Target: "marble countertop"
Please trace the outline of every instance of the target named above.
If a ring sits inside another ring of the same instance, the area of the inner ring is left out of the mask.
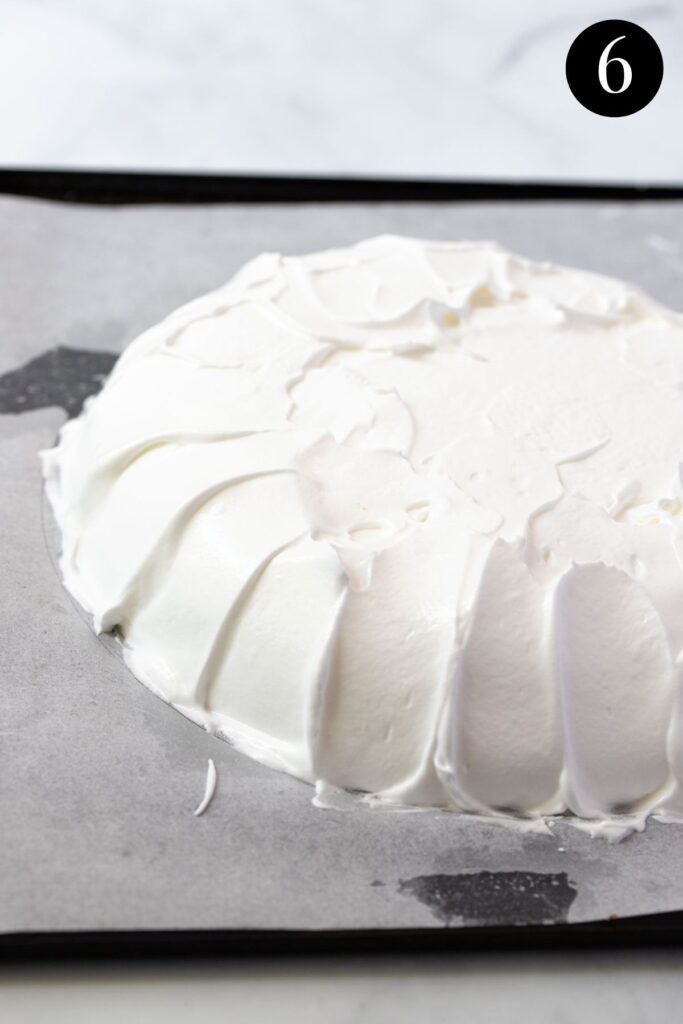
[[[122,1020],[137,1024],[209,1024],[224,1020],[246,1022],[276,1021],[282,1024],[413,1024],[417,1020],[465,1022],[469,1024],[603,1024],[654,1024],[677,1019],[683,995],[683,951],[665,951],[609,953],[593,951],[542,955],[506,954],[394,957],[214,961],[7,968],[0,972],[0,1019],[4,1022],[67,1024],[118,1024]]]
[[[588,0],[549,4],[543,0],[460,2],[453,0],[184,0],[0,0],[0,165],[398,176],[672,183],[683,181],[683,151],[677,129],[683,88],[683,66],[674,44],[683,37],[683,5],[672,2]],[[647,108],[627,118],[600,118],[581,107],[569,92],[563,72],[567,49],[578,33],[594,21],[612,17],[632,19],[652,33],[664,54],[665,72],[661,90]]]

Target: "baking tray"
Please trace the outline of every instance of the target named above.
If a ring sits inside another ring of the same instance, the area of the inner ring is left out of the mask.
[[[683,938],[683,911],[571,923],[520,923],[525,917],[533,921],[534,915],[511,907],[507,916],[516,923],[488,923],[484,904],[500,882],[488,868],[476,872],[476,850],[465,874],[430,875],[433,884],[448,888],[454,878],[477,879],[478,888],[467,897],[483,904],[471,922],[452,927],[447,912],[442,913],[438,927],[286,928],[252,927],[169,928],[120,927],[74,928],[7,931],[0,936],[0,951],[5,957],[155,955],[228,952],[232,954],[312,952],[409,951],[450,948],[467,949],[677,943]],[[656,188],[554,185],[357,180],[343,179],[263,178],[13,170],[0,171],[0,193],[79,203],[98,204],[208,204],[212,203],[263,204],[325,203],[410,204],[494,203],[582,202],[617,203],[613,210],[623,210],[625,204],[683,200],[683,188]],[[73,415],[82,396],[68,389],[62,395],[64,378],[74,374],[87,392],[112,363],[106,351],[83,367],[64,361],[64,349],[54,362],[42,363],[41,373],[23,393],[33,395],[37,404],[55,402]],[[519,870],[504,872],[505,876],[518,875],[515,885],[524,891],[527,881]],[[9,358],[2,381],[16,382]],[[171,309],[162,295],[160,315]],[[558,885],[572,884],[567,873]],[[73,870],[85,872],[88,865],[79,864]],[[41,396],[41,387],[51,394]]]

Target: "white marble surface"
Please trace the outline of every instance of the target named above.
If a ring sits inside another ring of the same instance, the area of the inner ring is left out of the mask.
[[[683,988],[683,953],[655,951],[524,956],[500,954],[386,958],[174,963],[86,967],[18,968],[5,971],[0,994],[1,1024],[87,1024],[182,1024],[211,1024],[218,1021],[293,1024],[412,1024],[417,1021],[489,1024],[658,1024],[679,1019]]]
[[[683,36],[683,5],[675,0],[560,0],[490,0],[478,3],[461,0],[116,0],[0,0],[0,165],[262,172],[345,173],[458,178],[678,182],[683,181],[683,152],[677,127],[683,95],[683,65],[678,44]],[[611,16],[633,20],[653,33],[664,54],[665,74],[660,92],[645,110],[626,118],[600,118],[582,108],[569,92],[564,75],[565,54],[574,37],[587,25]]]

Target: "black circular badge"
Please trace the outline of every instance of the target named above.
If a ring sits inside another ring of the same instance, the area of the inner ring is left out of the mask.
[[[606,20],[591,25],[578,35],[569,49],[566,60],[566,78],[574,97],[585,107],[596,114],[608,117],[620,117],[630,115],[644,108],[658,92],[663,76],[663,58],[657,43],[647,31],[632,22],[620,20]]]

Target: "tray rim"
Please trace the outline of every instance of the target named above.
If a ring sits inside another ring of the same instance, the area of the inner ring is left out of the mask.
[[[281,955],[294,956],[366,955],[495,952],[546,952],[550,954],[570,950],[640,949],[658,947],[677,947],[683,945],[683,910],[609,920],[541,925],[520,925],[332,930],[326,929],[160,929],[10,932],[0,935],[0,963],[77,960],[180,958],[207,956],[226,956],[241,958]]]
[[[670,185],[599,183],[549,182],[532,180],[506,182],[497,180],[384,178],[379,177],[339,176],[208,174],[189,172],[168,172],[15,167],[0,168],[0,194],[79,203],[109,204],[166,203],[198,204],[203,203],[417,202],[540,201],[660,201],[683,200],[683,183]]]

